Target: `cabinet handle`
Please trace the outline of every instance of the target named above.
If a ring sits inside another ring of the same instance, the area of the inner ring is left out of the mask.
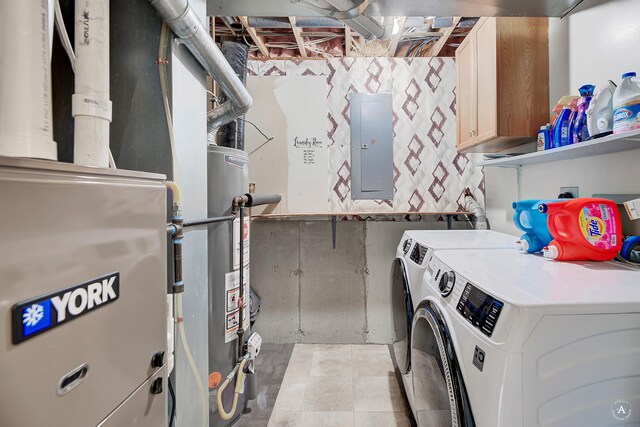
[[[473,136],[473,131],[469,130],[468,132],[469,136]]]

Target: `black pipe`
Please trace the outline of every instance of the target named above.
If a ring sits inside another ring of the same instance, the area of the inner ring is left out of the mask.
[[[237,334],[238,338],[238,348],[237,352],[238,362],[243,358],[243,346],[244,324],[243,320],[244,312],[244,208],[245,208],[244,204],[239,204],[239,241],[240,245],[239,252],[239,307],[240,305],[239,314],[239,325]]]
[[[253,207],[263,205],[278,203],[281,201],[281,195],[277,194],[258,195],[249,193],[245,194],[247,200],[246,207]]]
[[[180,293],[184,292],[184,285],[182,275],[182,253],[183,231],[183,222],[181,212],[177,210],[172,219],[172,223],[176,228],[176,232],[173,237],[174,269],[174,278],[173,293]]]
[[[189,227],[193,227],[202,225],[206,225],[234,220],[236,216],[232,215],[227,215],[229,216],[214,217],[196,220],[190,221],[185,221],[182,226],[185,228]]]

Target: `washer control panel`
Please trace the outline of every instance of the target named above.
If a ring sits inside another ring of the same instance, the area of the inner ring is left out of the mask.
[[[461,313],[465,319],[479,329],[486,335],[491,337],[504,303],[496,299],[477,288],[471,284],[467,283],[458,303],[457,307],[457,311]]]
[[[416,243],[414,246],[412,253],[411,251],[410,259],[419,265],[422,265],[428,251],[428,248]]]

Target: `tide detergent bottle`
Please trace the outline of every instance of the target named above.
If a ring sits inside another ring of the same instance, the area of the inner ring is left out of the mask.
[[[540,203],[539,208],[540,212],[547,213],[547,225],[553,240],[542,250],[545,257],[557,260],[584,260],[605,261],[615,258],[620,249],[622,242],[620,215],[614,202],[605,199],[589,198],[579,198],[549,203]]]
[[[539,252],[551,242],[553,238],[548,230],[547,223],[547,214],[540,211],[539,207],[542,202],[551,202],[553,201],[530,200],[521,200],[523,201],[513,202],[512,206],[515,212],[513,218],[514,224],[525,233],[516,243],[517,249],[521,252],[535,253]]]

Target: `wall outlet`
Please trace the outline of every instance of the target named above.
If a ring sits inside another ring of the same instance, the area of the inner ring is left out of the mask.
[[[579,187],[560,187],[560,190],[559,195],[566,193],[568,193],[572,194],[573,198],[578,198],[579,196]]]

